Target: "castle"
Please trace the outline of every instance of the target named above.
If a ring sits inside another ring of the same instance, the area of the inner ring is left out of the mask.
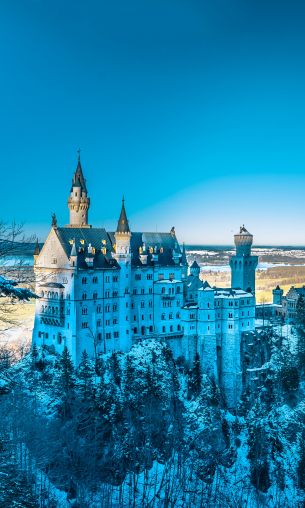
[[[87,223],[90,201],[80,159],[73,177],[68,203],[70,214],[69,224],[63,227],[57,226],[57,221],[54,215],[51,230],[41,250],[37,244],[34,255],[37,300],[33,333],[33,343],[40,347],[50,347],[60,354],[66,345],[75,364],[79,363],[84,349],[94,359],[100,354],[117,350],[127,352],[134,342],[149,338],[165,339],[173,351],[175,357],[183,356],[191,362],[198,352],[203,371],[214,377],[222,387],[229,406],[234,406],[238,400],[242,389],[240,344],[242,333],[255,330],[255,272],[258,258],[251,255],[252,236],[243,226],[235,237],[236,255],[231,257],[232,288],[213,288],[200,279],[200,267],[195,261],[189,269],[184,246],[180,247],[173,227],[168,233],[131,232],[123,200],[115,232],[108,232],[103,228],[94,228]]]

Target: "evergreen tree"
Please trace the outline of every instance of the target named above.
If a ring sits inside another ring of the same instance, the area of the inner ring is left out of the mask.
[[[88,353],[84,350],[82,354],[82,358],[79,366],[77,371],[77,375],[79,380],[80,390],[84,400],[87,400],[92,393],[93,385],[93,378],[94,370],[89,359]]]
[[[193,396],[198,396],[201,390],[202,382],[201,366],[200,361],[200,357],[198,353],[199,352],[196,352],[193,364],[193,366],[189,374],[188,387],[188,397],[190,398]]]
[[[71,406],[74,395],[75,380],[74,371],[74,367],[72,361],[71,356],[66,346],[65,346],[62,354],[59,361],[59,374],[57,382],[57,390],[60,397],[62,403],[60,407],[60,412],[64,418],[68,417],[71,413]]]

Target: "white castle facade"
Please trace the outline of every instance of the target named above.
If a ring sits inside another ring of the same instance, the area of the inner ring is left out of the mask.
[[[39,347],[50,347],[60,354],[66,345],[75,364],[79,363],[84,349],[94,359],[100,354],[117,350],[127,352],[133,343],[148,338],[165,339],[172,349],[175,357],[183,356],[190,362],[198,351],[203,370],[210,375],[222,386],[229,406],[233,406],[238,401],[241,390],[241,368],[240,345],[242,333],[255,330],[255,272],[258,257],[251,256],[252,235],[243,227],[235,237],[236,255],[231,257],[232,288],[212,288],[200,279],[200,268],[195,261],[189,269],[184,248],[180,247],[173,227],[169,233],[151,233],[131,232],[123,200],[116,231],[108,233],[105,229],[91,227],[88,223],[88,214],[90,202],[80,160],[78,160],[68,201],[70,220],[68,225],[59,227],[54,216],[51,230],[40,252],[37,244],[34,256],[37,300],[32,342]]]

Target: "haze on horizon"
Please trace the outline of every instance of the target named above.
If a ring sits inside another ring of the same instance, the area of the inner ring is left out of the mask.
[[[49,228],[52,212],[56,212],[60,225],[68,222],[67,200],[73,172],[76,166],[78,146],[82,149],[81,158],[91,200],[90,223],[114,230],[119,213],[122,194],[125,194],[127,211],[132,230],[169,231],[174,224],[179,240],[191,244],[232,244],[234,234],[243,222],[252,234],[256,245],[305,245],[305,133],[304,2],[222,0],[208,1],[150,0],[71,2],[4,0],[0,8],[0,59],[3,71],[0,86],[1,125],[0,130],[2,199],[1,220],[25,222],[26,230],[44,240]]]

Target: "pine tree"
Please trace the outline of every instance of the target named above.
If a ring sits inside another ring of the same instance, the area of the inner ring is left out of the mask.
[[[88,353],[84,350],[82,354],[82,358],[80,364],[78,368],[77,374],[79,381],[80,390],[82,394],[84,400],[88,399],[92,393],[93,385],[93,378],[94,370],[89,359]]]
[[[60,413],[62,414],[63,418],[69,417],[71,413],[71,409],[72,401],[74,397],[74,392],[75,382],[74,369],[72,361],[71,356],[66,346],[65,346],[62,354],[59,361],[59,375],[57,381],[57,390],[61,400],[61,404],[59,408]]]
[[[189,374],[188,389],[188,397],[194,396],[198,396],[201,390],[202,382],[201,366],[200,361],[200,357],[198,353],[199,352],[196,352],[193,364],[193,366]]]

